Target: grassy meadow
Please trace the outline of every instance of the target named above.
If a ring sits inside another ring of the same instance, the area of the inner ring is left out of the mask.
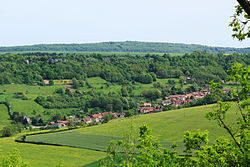
[[[11,121],[9,117],[8,111],[6,105],[2,104],[0,104],[0,130],[5,126],[9,124],[10,124]]]
[[[52,167],[57,165],[61,162],[62,165],[66,167],[82,167],[86,165],[90,164],[106,156],[107,155],[103,152],[94,151],[85,149],[66,147],[51,146],[45,145],[38,145],[22,143],[18,143],[14,141],[15,137],[10,137],[6,138],[0,138],[0,157],[6,155],[6,153],[16,148],[21,151],[21,155],[24,161],[29,163],[28,167]]]

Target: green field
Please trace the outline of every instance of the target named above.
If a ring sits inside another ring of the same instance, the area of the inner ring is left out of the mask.
[[[54,146],[40,145],[21,143],[14,142],[15,137],[10,137],[8,138],[0,138],[0,157],[15,148],[19,149],[21,153],[23,160],[29,163],[28,167],[55,167],[60,162],[66,167],[81,167],[92,163],[100,159],[105,157],[107,155],[103,152],[101,152],[84,149],[77,148],[63,147]]]
[[[217,122],[209,122],[204,116],[206,112],[212,110],[213,105],[208,106],[196,107],[170,111],[146,115],[142,115],[138,117],[117,119],[110,122],[110,123],[78,129],[70,132],[63,132],[51,134],[37,135],[27,137],[27,141],[41,142],[45,143],[58,144],[68,146],[83,148],[88,148],[94,150],[105,150],[110,140],[118,139],[124,136],[125,133],[129,133],[131,125],[135,128],[132,129],[133,137],[137,139],[138,131],[138,127],[144,123],[148,124],[152,130],[152,134],[157,137],[162,144],[167,145],[175,141],[179,143],[183,140],[183,136],[185,131],[196,131],[196,129],[207,130],[210,132],[209,137],[210,143],[214,142],[217,137],[222,136],[228,137],[228,136],[224,129],[218,127]],[[232,121],[235,116],[235,112],[232,111],[228,113],[228,122],[233,123]]]
[[[0,104],[0,130],[5,126],[9,124],[10,124],[11,120],[10,119],[6,105],[2,104]]]
[[[43,86],[34,85],[14,84],[9,84],[7,85],[0,85],[0,101],[3,102],[7,100],[8,100],[12,107],[12,112],[19,112],[30,117],[35,115],[37,114],[41,114],[45,118],[49,117],[48,115],[44,115],[43,112],[46,110],[50,111],[51,114],[55,113],[58,111],[63,112],[63,113],[71,110],[73,109],[65,109],[61,110],[61,109],[56,110],[50,109],[51,110],[45,109],[40,105],[38,104],[33,100],[38,96],[47,96],[54,95],[55,90],[59,88],[64,88],[63,85]],[[25,100],[24,100],[20,98],[14,98],[14,94],[19,92],[21,92],[29,99]],[[0,121],[1,125],[2,121]]]
[[[180,144],[183,140],[183,135],[186,130],[194,131],[197,129],[206,130],[210,131],[209,135],[210,143],[214,142],[218,136],[228,136],[224,129],[218,127],[215,121],[209,122],[204,116],[205,113],[213,109],[214,105],[207,105],[209,106],[204,106],[182,109],[152,114],[142,115],[138,117],[130,118],[122,118],[111,121],[109,123],[88,127],[78,129],[66,132],[61,132],[44,135],[27,136],[28,141],[44,142],[64,145],[71,147],[42,145],[19,143],[14,142],[15,137],[4,138],[0,138],[0,155],[3,155],[14,148],[18,148],[21,152],[22,156],[25,160],[30,162],[30,166],[36,166],[40,167],[51,166],[55,166],[60,160],[66,166],[81,166],[89,164],[96,165],[95,161],[105,157],[105,152],[93,151],[94,150],[105,150],[110,140],[117,140],[124,136],[125,133],[129,133],[131,125],[133,126],[132,131],[133,137],[137,139],[138,133],[138,127],[144,123],[148,124],[152,130],[152,134],[159,139],[160,142],[164,145],[168,145],[175,141]],[[227,116],[229,123],[236,117],[235,112],[231,111]],[[233,111],[237,108],[233,107]]]
[[[72,84],[72,80],[68,80],[64,79],[65,80],[53,80],[54,84]]]
[[[63,145],[64,146],[68,146],[80,148],[91,149],[91,150],[106,151],[109,144],[111,140],[118,140],[122,139],[122,138],[110,136],[97,135],[91,134],[82,134],[77,131],[72,131],[68,132],[63,132],[51,134],[34,135],[27,137],[27,140],[25,141],[32,141],[46,143]]]

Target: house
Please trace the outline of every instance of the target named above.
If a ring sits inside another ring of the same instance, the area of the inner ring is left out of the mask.
[[[99,114],[95,114],[91,116],[93,117],[95,122],[100,122],[103,116],[102,117],[102,113],[97,113]]]
[[[169,99],[168,101],[164,101],[162,102],[163,106],[172,104],[172,103]]]
[[[121,118],[125,117],[125,112],[121,112],[120,117]]]
[[[154,107],[140,107],[139,109],[140,113],[145,113],[143,114],[148,113],[154,111]]]
[[[83,118],[83,122],[86,124],[92,123],[94,121],[89,117],[85,117],[87,118]]]
[[[54,124],[53,125],[53,126],[57,126],[59,128],[68,126],[62,123],[56,123]]]
[[[29,126],[32,122],[30,118],[26,116],[25,115],[23,119],[24,123],[25,124],[29,124]]]
[[[155,106],[154,111],[162,111],[162,105],[158,104],[160,105]]]
[[[206,89],[202,89],[200,92],[205,94],[206,95],[210,93],[211,91]]]
[[[63,123],[60,122],[60,124],[57,120],[57,122],[50,122],[51,125],[56,126],[59,128],[64,127],[68,126],[67,125]],[[63,122],[65,122],[64,120]],[[68,122],[67,120],[66,122]]]
[[[58,120],[57,123],[59,123],[67,125],[68,123],[68,121],[62,121]]]
[[[72,122],[76,123],[80,123],[82,121],[78,118],[76,118],[72,120],[74,121]]]
[[[115,118],[118,118],[117,113],[108,112],[104,112],[103,114],[102,112],[102,117],[104,117],[108,114],[114,115]]]
[[[186,95],[170,95],[166,98],[171,100],[175,99],[180,100],[185,100],[186,99]]]
[[[143,106],[146,107],[151,107],[153,105],[150,103],[144,103]]]

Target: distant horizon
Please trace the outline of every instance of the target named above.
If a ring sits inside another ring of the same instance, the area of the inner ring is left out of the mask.
[[[26,46],[43,45],[66,45],[75,44],[79,45],[84,44],[92,44],[99,43],[116,42],[137,42],[154,43],[167,43],[178,44],[195,45],[199,45],[208,47],[212,47],[229,48],[250,48],[250,46],[248,47],[244,46],[240,47],[229,46],[225,46],[209,45],[204,44],[190,43],[173,42],[163,41],[148,41],[126,40],[122,41],[118,40],[117,41],[113,40],[114,41],[110,40],[112,41],[102,41],[90,42],[74,43],[37,43],[31,44],[15,45],[0,45],[0,47],[19,47]]]

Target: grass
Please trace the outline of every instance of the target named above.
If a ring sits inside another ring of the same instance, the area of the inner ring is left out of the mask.
[[[24,160],[25,161],[29,163],[28,167],[49,167],[58,165],[60,161],[64,167],[81,167],[92,163],[100,159],[105,157],[106,154],[102,152],[95,151],[83,149],[66,147],[51,146],[43,145],[35,145],[31,144],[21,143],[14,142],[15,137],[10,137],[8,138],[0,138],[0,157],[15,148],[19,149],[21,153],[21,155]]]
[[[63,145],[64,146],[69,146],[73,147],[89,149],[93,150],[106,151],[109,144],[111,140],[118,140],[122,138],[110,136],[97,135],[93,134],[82,134],[76,131],[71,131],[69,132],[62,132],[51,134],[34,135],[30,136],[27,137],[26,141],[32,141],[46,143]]]
[[[54,84],[57,84],[55,85],[60,84],[72,84],[72,80],[68,80],[64,79],[62,80],[53,80]]]
[[[26,100],[18,99],[14,99],[10,101],[10,103],[12,107],[12,111],[14,112],[18,112],[23,113],[27,115],[32,115],[32,112],[35,111],[36,111],[37,115],[38,113],[42,113],[44,110],[44,108],[38,104],[33,100]]]
[[[170,145],[173,141],[177,141],[177,143],[182,143],[185,130],[196,131],[196,129],[206,130],[210,131],[209,136],[210,142],[214,142],[218,136],[228,136],[224,129],[218,127],[217,123],[213,121],[211,123],[204,117],[205,113],[212,110],[214,106],[209,104],[208,106],[204,106],[182,109],[152,114],[142,115],[138,117],[130,118],[122,118],[110,121],[109,123],[95,126],[87,127],[70,131],[71,132],[61,132],[52,134],[32,136],[27,137],[27,140],[42,141],[50,143],[60,144],[71,147],[58,146],[40,145],[14,142],[15,137],[4,138],[0,138],[0,156],[15,148],[19,149],[24,160],[29,161],[31,166],[45,167],[46,166],[55,166],[61,161],[64,166],[81,166],[85,165],[90,166],[95,166],[99,163],[97,161],[105,157],[105,152],[92,151],[95,150],[105,150],[110,140],[119,139],[126,133],[130,133],[130,127],[133,127],[131,131],[135,139],[138,135],[138,127],[144,123],[148,124],[152,131],[152,135],[158,138],[163,145]],[[235,117],[235,112],[233,112],[236,108],[234,106],[232,111],[227,114],[228,122],[232,122]],[[176,150],[179,151],[183,148],[183,145]],[[88,150],[83,148],[94,149],[92,150]],[[74,147],[80,147],[78,148],[72,148]]]
[[[175,141],[181,146],[177,149],[180,154],[184,147],[183,142],[183,136],[185,131],[195,131],[200,128],[202,131],[207,130],[210,132],[209,135],[210,143],[213,143],[220,136],[229,137],[225,130],[219,127],[216,122],[210,122],[204,117],[205,113],[213,109],[214,105],[205,106],[197,107],[175,110],[153,114],[143,115],[133,118],[125,118],[117,119],[105,124],[83,128],[75,130],[68,132],[62,132],[53,134],[49,134],[30,136],[27,137],[27,141],[31,141],[64,145],[73,147],[86,148],[94,150],[100,150],[105,151],[108,145],[110,140],[117,140],[121,138],[126,133],[132,133],[132,136],[136,139],[138,136],[138,127],[144,123],[148,124],[152,131],[152,135],[158,138],[163,145],[168,147]],[[232,112],[237,108],[234,106],[232,111],[227,114],[228,122],[232,123],[235,116],[235,112]]]
[[[59,88],[64,87],[60,85],[48,86],[43,86],[33,85],[35,86],[20,84],[8,84],[6,85],[0,85],[0,92],[4,92],[6,96],[6,94],[12,94],[18,92],[22,92],[28,95],[52,95],[57,88]]]
[[[47,119],[48,118],[55,113],[59,112],[60,113],[69,113],[74,108],[70,109],[45,109],[34,101],[34,99],[38,96],[47,96],[54,95],[55,90],[59,88],[64,88],[63,85],[43,86],[34,85],[14,84],[11,84],[7,85],[0,85],[0,96],[0,101],[6,101],[6,99],[8,99],[12,107],[12,112],[20,112],[29,117],[34,116],[38,114],[41,114],[43,118]],[[15,92],[20,92],[24,93],[25,96],[28,97],[28,100],[23,100],[20,98],[13,98]],[[44,114],[44,111],[48,111],[51,115]],[[0,119],[0,123],[2,122]]]
[[[0,130],[7,125],[10,124],[11,121],[8,113],[6,105],[2,104],[0,104]]]
[[[214,142],[218,136],[228,136],[225,130],[219,127],[215,121],[208,121],[205,117],[205,113],[213,109],[214,105],[210,105],[206,106],[203,106],[188,108],[157,113],[152,114],[144,115],[130,119],[127,118],[114,120],[107,124],[99,125],[91,127],[88,127],[77,130],[79,133],[86,134],[90,134],[103,135],[112,134],[112,136],[120,137],[129,132],[128,130],[131,125],[134,127],[132,131],[135,138],[139,132],[138,127],[145,123],[149,125],[152,130],[152,134],[156,137],[161,141],[169,142],[170,141],[183,141],[183,136],[185,131],[194,131],[197,129],[206,130],[210,131],[209,136],[211,142]],[[236,115],[233,111],[237,109],[234,105],[233,110],[228,113],[227,117],[227,121],[232,123]]]

